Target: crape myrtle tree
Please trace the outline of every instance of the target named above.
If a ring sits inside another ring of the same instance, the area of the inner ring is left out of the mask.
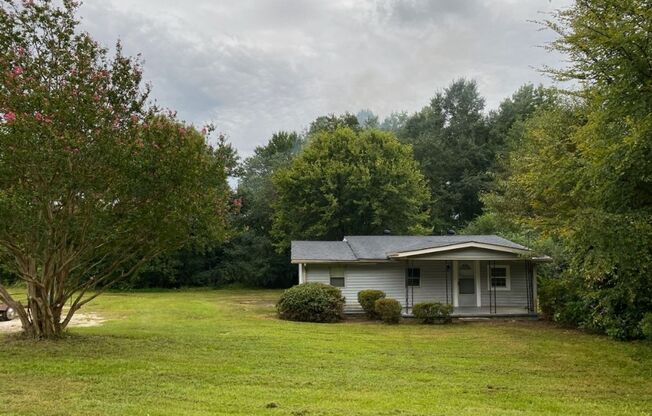
[[[304,148],[292,161],[289,167],[277,171],[273,177],[276,194],[273,234],[277,241],[279,249],[287,248],[291,239],[313,239],[338,240],[348,234],[382,234],[386,228],[397,234],[428,233],[427,222],[428,189],[424,177],[412,155],[411,146],[400,143],[393,134],[376,130],[354,130],[348,127],[338,127],[334,130],[321,130],[312,135]]]
[[[27,285],[26,299],[13,297],[4,286],[0,286],[0,300],[15,308],[27,336],[38,338],[60,337],[76,311],[114,283],[128,276],[158,254],[178,247],[190,239],[217,238],[223,233],[227,190],[226,175],[221,151],[208,146],[203,134],[176,120],[174,114],[164,114],[148,104],[148,88],[141,86],[141,67],[138,60],[123,55],[119,43],[113,58],[87,34],[79,31],[75,2],[66,0],[59,7],[49,0],[20,2],[1,0],[0,16],[0,262]]]

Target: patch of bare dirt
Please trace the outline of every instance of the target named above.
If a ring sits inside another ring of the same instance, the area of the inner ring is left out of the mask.
[[[91,312],[87,313],[78,313],[74,315],[69,324],[69,327],[89,327],[98,326],[107,321],[101,315]],[[0,333],[13,333],[21,331],[21,323],[20,319],[13,319],[15,320],[4,322],[0,322]]]

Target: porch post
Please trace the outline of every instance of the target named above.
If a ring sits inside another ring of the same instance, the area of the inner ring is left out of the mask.
[[[299,280],[299,284],[305,283],[304,266],[302,263],[299,263],[298,266]]]
[[[476,305],[477,307],[481,307],[481,285],[480,262],[479,260],[475,260],[474,264],[475,268],[475,274],[476,278],[475,280],[476,288]]]
[[[459,306],[458,297],[458,262],[457,260],[453,260],[453,286],[453,304],[454,308]]]

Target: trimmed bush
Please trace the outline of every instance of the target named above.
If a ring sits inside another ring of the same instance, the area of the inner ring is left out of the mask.
[[[383,298],[375,301],[375,311],[382,321],[389,324],[395,324],[400,321],[401,313],[402,308],[400,303],[396,299],[388,298]]]
[[[357,297],[358,301],[362,308],[370,319],[380,319],[379,315],[375,312],[375,304],[376,300],[385,298],[386,294],[381,290],[369,289],[359,291]]]
[[[412,309],[413,315],[423,323],[425,324],[444,323],[449,323],[452,321],[451,314],[453,311],[453,306],[448,304],[444,304],[437,302],[424,302],[415,304]]]
[[[640,323],[642,333],[645,338],[652,341],[652,312],[650,313],[646,313]]]
[[[340,289],[333,286],[322,283],[310,282],[295,286],[285,291],[281,296],[276,306],[279,318],[287,320],[310,322],[338,322],[341,318],[345,299],[342,295]]]

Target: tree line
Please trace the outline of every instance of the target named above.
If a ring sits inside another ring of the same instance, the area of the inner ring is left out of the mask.
[[[233,204],[230,220],[232,234],[225,243],[221,242],[207,250],[185,249],[157,260],[131,282],[134,286],[174,287],[192,285],[216,285],[236,283],[250,286],[285,287],[296,282],[296,269],[289,264],[289,242],[294,239],[340,240],[346,235],[377,235],[388,231],[394,234],[440,234],[465,231],[469,223],[483,213],[482,194],[490,190],[494,175],[499,169],[499,155],[504,155],[507,148],[507,134],[516,122],[525,119],[546,103],[553,91],[527,84],[502,103],[499,109],[485,113],[484,101],[474,80],[459,79],[433,97],[430,103],[414,114],[394,113],[381,122],[370,110],[364,110],[356,114],[328,115],[316,118],[304,132],[278,132],[264,145],[256,148],[253,155],[241,161],[235,171],[239,182],[231,197]]]

